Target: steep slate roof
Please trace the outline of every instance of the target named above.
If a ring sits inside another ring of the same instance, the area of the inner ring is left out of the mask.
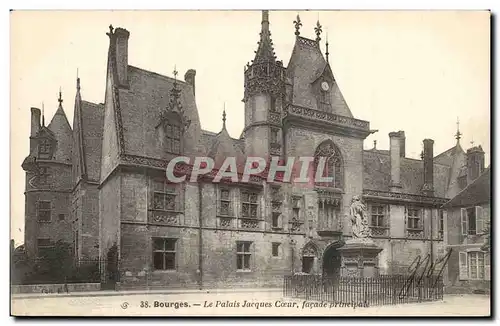
[[[73,178],[76,183],[79,177],[87,178],[87,180],[98,181],[100,177],[100,171],[102,142],[104,118],[104,106],[101,104],[97,104],[82,100],[80,90],[80,80],[78,77],[77,82],[77,92],[75,98],[73,126],[73,146],[74,150],[73,161]]]
[[[373,190],[388,191],[391,179],[390,162],[390,155],[386,151],[372,150],[364,150],[363,155],[363,168],[364,173],[363,188]],[[401,157],[401,176],[402,192],[404,193],[420,195],[423,183],[423,161],[409,158]],[[438,197],[446,197],[446,193],[448,181],[449,167],[439,164],[434,164],[434,194]]]
[[[457,144],[449,149],[438,155],[434,157],[434,162],[445,165],[452,166],[455,156],[461,152],[465,153],[459,143],[458,141]]]
[[[491,170],[489,166],[480,176],[449,201],[442,206],[445,208],[460,207],[483,204],[491,201],[490,183],[491,181]]]
[[[326,61],[321,51],[317,41],[298,36],[297,37],[287,69],[287,76],[290,78],[293,85],[293,96],[292,103],[296,105],[317,109],[317,100],[312,88],[312,84],[322,76],[326,75],[333,79],[333,85],[331,85],[331,92],[333,96],[332,109],[333,107],[333,113],[345,116],[352,117],[352,114],[349,109],[340,90],[329,65]]]
[[[119,97],[121,118],[123,126],[124,149],[125,153],[130,154],[161,159],[160,152],[156,127],[160,121],[161,111],[169,105],[169,95],[175,79],[129,65],[128,70],[129,89],[119,88]],[[181,91],[180,97],[185,117],[191,121],[184,135],[185,153],[190,156],[200,150],[201,129],[192,86],[177,79],[178,86]]]
[[[57,141],[57,145],[56,150],[54,154],[54,159],[57,161],[61,161],[69,163],[71,162],[72,156],[73,137],[71,128],[63,108],[62,105],[62,100],[60,100],[59,106],[50,123],[47,128],[47,129],[51,131]]]

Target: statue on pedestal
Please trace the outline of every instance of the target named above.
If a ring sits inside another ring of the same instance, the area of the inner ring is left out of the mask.
[[[371,235],[366,216],[366,206],[362,202],[359,196],[354,196],[350,208],[350,214],[352,229],[353,238],[364,239],[368,238]]]

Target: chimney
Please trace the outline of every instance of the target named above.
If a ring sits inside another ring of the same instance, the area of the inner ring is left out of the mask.
[[[434,196],[433,181],[433,147],[434,141],[431,139],[423,139],[424,147],[423,155],[424,173],[424,183],[422,187],[422,194],[429,196]]]
[[[31,134],[30,134],[32,137],[36,135],[39,131],[41,126],[40,124],[41,114],[41,110],[37,108],[32,107],[31,110]]]
[[[193,90],[193,94],[195,95],[195,82],[196,70],[192,69],[190,69],[185,73],[184,78],[185,82],[192,86]]]
[[[400,157],[401,144],[400,146],[401,137],[400,132],[389,132],[390,142],[390,158],[391,176],[390,191],[395,192],[401,192],[400,174],[401,156]]]
[[[403,131],[399,131],[400,137],[400,157],[405,157],[405,143],[406,139],[405,136],[405,132]]]
[[[120,28],[116,28],[113,34],[115,42],[115,50],[116,64],[118,79],[118,86],[125,87],[129,87],[128,80],[128,41],[130,33],[126,29]]]
[[[467,150],[467,180],[468,184],[469,184],[481,175],[484,170],[485,161],[484,154],[485,154],[481,146],[476,146]]]

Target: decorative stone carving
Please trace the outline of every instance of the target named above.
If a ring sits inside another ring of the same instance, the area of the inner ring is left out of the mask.
[[[176,214],[168,214],[157,212],[153,212],[152,215],[152,221],[155,223],[159,223],[171,225],[178,225],[179,223],[178,215]]]
[[[354,128],[363,129],[367,131],[369,130],[369,122],[367,121],[342,116],[323,111],[298,106],[290,104],[284,110],[285,115],[293,115],[329,123],[343,125],[348,126]]]
[[[246,219],[242,219],[241,222],[241,227],[243,228],[254,229],[258,227],[259,222],[258,220]]]
[[[310,245],[306,245],[306,246],[303,250],[302,256],[309,257],[316,257],[317,255],[317,253],[314,247]]]
[[[395,201],[411,202],[426,203],[433,205],[438,205],[440,206],[449,200],[445,198],[433,197],[418,195],[402,193],[391,192],[387,191],[371,190],[363,190],[363,196],[370,198],[383,198]]]
[[[350,207],[350,211],[352,227],[352,231],[353,237],[358,238],[366,238],[370,236],[370,228],[368,227],[368,223],[366,217],[366,206],[362,202],[359,196],[354,196]]]
[[[220,222],[219,226],[223,228],[227,228],[231,227],[231,220],[233,219],[229,218],[220,217]]]
[[[278,112],[274,112],[270,111],[268,114],[268,120],[271,124],[272,123],[280,125],[281,123],[281,114]]]

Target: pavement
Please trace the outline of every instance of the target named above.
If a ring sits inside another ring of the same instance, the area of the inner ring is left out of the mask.
[[[367,307],[352,307],[340,306],[327,303],[290,298],[284,298],[281,289],[262,289],[187,290],[182,290],[182,293],[171,291],[125,291],[121,292],[103,291],[107,295],[97,295],[76,293],[72,294],[53,294],[30,296],[13,296],[11,303],[11,314],[17,316],[152,316],[172,317],[197,316],[355,316],[490,316],[490,297],[485,295],[454,295],[446,296],[442,301],[408,304]]]

